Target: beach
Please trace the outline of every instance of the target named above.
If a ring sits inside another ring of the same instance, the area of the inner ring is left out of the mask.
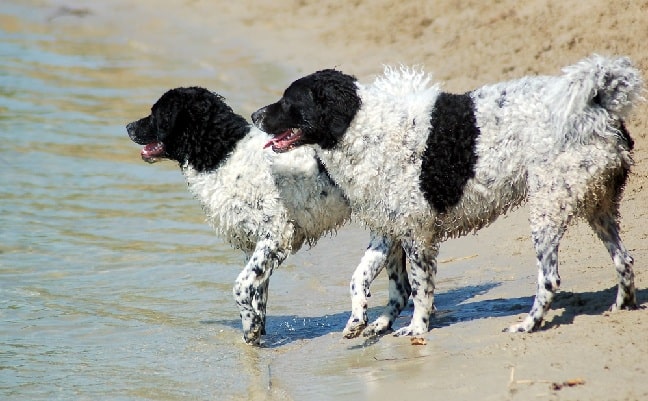
[[[295,400],[627,400],[648,400],[648,309],[648,191],[648,102],[639,104],[625,124],[635,141],[634,161],[621,204],[621,236],[634,258],[639,310],[607,312],[616,295],[616,272],[608,254],[586,223],[578,220],[568,229],[560,248],[561,289],[540,330],[533,333],[505,333],[501,330],[524,317],[532,305],[537,273],[525,207],[520,207],[474,235],[448,241],[441,246],[437,293],[437,312],[421,346],[404,337],[342,339],[343,325],[350,309],[348,282],[367,242],[367,233],[358,222],[289,259],[289,265],[274,276],[267,315],[272,324],[266,348],[246,347],[238,337],[238,315],[228,293],[230,283],[210,284],[206,273],[202,290],[219,291],[225,301],[206,306],[199,317],[183,311],[183,319],[209,322],[191,327],[200,339],[197,355],[209,359],[200,370],[200,384],[210,368],[215,381],[226,372],[224,399]],[[128,60],[146,59],[157,68],[155,74],[123,67],[119,76],[111,75],[108,81],[132,90],[128,102],[113,101],[109,114],[117,126],[145,115],[156,94],[176,85],[200,85],[227,92],[227,98],[245,118],[258,108],[276,100],[293,80],[322,68],[337,68],[368,83],[388,65],[415,65],[432,74],[447,92],[463,93],[482,85],[532,75],[557,75],[564,67],[592,54],[629,56],[646,78],[648,74],[648,1],[589,2],[539,1],[387,1],[296,0],[219,2],[203,0],[141,1],[136,4],[120,0],[88,5],[57,0],[36,2],[51,18],[47,24],[103,36],[116,35],[120,51],[128,49]],[[122,133],[115,158],[147,172],[158,167],[139,164],[138,151]],[[373,316],[387,299],[385,275],[376,279],[369,302]],[[202,225],[199,206],[188,196],[180,202],[195,206],[177,216]],[[222,326],[205,316],[215,307],[233,323]],[[151,392],[130,394],[130,399],[180,399]],[[174,191],[184,194],[178,171],[168,168],[177,179]],[[216,356],[227,347],[232,350],[226,365]],[[395,324],[406,324],[411,313],[411,304]],[[242,46],[250,57],[230,58]],[[209,264],[211,255],[202,253],[196,264]],[[294,329],[301,319],[315,331]],[[233,278],[238,261],[227,259]],[[220,390],[207,391],[216,400]],[[137,254],[129,247],[124,257]],[[147,298],[137,301],[143,308]]]

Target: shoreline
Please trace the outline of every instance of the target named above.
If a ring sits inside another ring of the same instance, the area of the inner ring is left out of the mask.
[[[378,347],[365,346],[364,339],[343,340],[340,332],[267,351],[273,357],[273,391],[260,390],[259,398],[303,397],[298,393],[307,383],[290,382],[295,373],[313,372],[333,378],[356,372],[363,374],[364,387],[349,389],[348,399],[386,400],[432,398],[496,400],[636,400],[648,398],[645,361],[648,356],[648,277],[644,268],[648,262],[648,193],[648,107],[645,102],[636,109],[627,125],[635,141],[635,163],[621,205],[622,236],[635,259],[636,283],[641,310],[606,313],[614,298],[615,270],[602,244],[581,221],[568,229],[560,253],[563,285],[541,331],[531,334],[504,334],[500,331],[529,310],[534,292],[536,274],[525,207],[515,211],[474,235],[443,243],[438,292],[446,296],[454,288],[494,284],[466,299],[447,303],[455,309],[469,302],[496,309],[502,300],[520,303],[524,312],[490,313],[488,317],[455,322],[431,330],[426,336],[426,346],[412,347],[407,340],[384,335]],[[270,74],[257,99],[244,100],[243,109],[253,110],[275,99],[292,80],[318,69],[336,67],[365,81],[382,72],[383,64],[414,64],[422,66],[449,91],[462,92],[482,85],[533,74],[558,74],[561,68],[593,53],[629,55],[648,80],[648,50],[645,45],[648,29],[643,18],[647,6],[628,1],[621,5],[599,0],[576,6],[561,1],[520,3],[504,0],[494,5],[473,0],[427,2],[378,0],[370,2],[287,0],[263,4],[249,0],[219,5],[206,0],[166,2],[163,8],[151,0],[132,5],[122,0],[109,3],[91,6],[91,17],[66,21],[66,25],[93,23],[98,19],[110,21],[109,28],[123,31],[123,39],[154,54],[177,51],[176,61],[196,63],[237,89],[237,83],[227,81],[227,54],[209,54],[209,44],[222,40],[233,46],[253,46],[257,55],[249,62],[282,67],[282,73]],[[290,264],[328,264],[328,250],[344,251],[337,238],[290,259]],[[373,288],[372,308],[380,305],[386,289],[379,277]],[[228,29],[228,37],[215,37],[209,27],[218,22]],[[353,270],[345,265],[346,276],[337,278],[344,287]],[[356,253],[342,258],[353,267],[357,262]],[[180,41],[193,39],[198,41],[182,48]],[[181,31],[185,26],[196,26],[196,32]],[[64,0],[52,0],[53,4],[66,5]],[[351,308],[347,298],[341,309]]]

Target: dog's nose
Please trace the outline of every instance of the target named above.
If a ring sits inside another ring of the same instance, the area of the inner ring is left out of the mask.
[[[135,134],[135,122],[131,122],[126,125],[126,129],[129,136],[132,139]]]
[[[251,117],[254,124],[258,127],[260,126],[258,125],[262,122],[264,109],[262,108],[252,113]]]

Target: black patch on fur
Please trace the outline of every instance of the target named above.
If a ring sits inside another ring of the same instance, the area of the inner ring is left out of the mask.
[[[458,94],[440,93],[437,99],[430,118],[431,126],[426,148],[422,161],[420,180],[420,187],[426,199],[437,212],[443,213],[460,201],[467,181],[475,175],[474,169],[477,161],[475,146],[480,132],[476,124],[473,100],[469,94]]]
[[[170,89],[152,107],[151,115],[128,125],[129,134],[134,141],[141,144],[160,140],[164,145],[165,152],[164,157],[177,161],[181,165],[188,162],[193,168],[200,172],[215,170],[233,150],[239,141],[249,133],[250,125],[242,116],[235,114],[222,97],[204,88],[192,87]]]

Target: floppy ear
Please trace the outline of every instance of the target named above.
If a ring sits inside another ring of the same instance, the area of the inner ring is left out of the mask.
[[[325,91],[330,92],[326,96],[330,101],[328,102],[330,119],[329,124],[329,130],[332,136],[336,138],[340,138],[348,128],[356,113],[360,104],[360,100],[355,92],[355,84],[353,90],[345,86],[341,86],[337,88],[327,87]]]
[[[165,140],[169,135],[181,133],[188,125],[190,117],[188,111],[183,107],[170,107],[163,110],[159,110],[155,120],[159,140]]]
[[[320,145],[324,149],[332,147],[340,139],[347,129],[361,105],[361,101],[356,91],[357,90],[355,77],[333,70],[325,70],[321,72],[321,79],[317,83],[315,93],[316,103],[320,105],[321,109],[322,125],[328,132],[321,132],[323,141]]]

